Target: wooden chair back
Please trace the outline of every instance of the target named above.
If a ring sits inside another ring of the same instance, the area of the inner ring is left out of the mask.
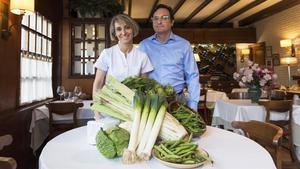
[[[284,91],[280,90],[272,90],[271,89],[269,98],[272,100],[285,100],[286,98],[286,93]]]
[[[269,151],[272,156],[275,163],[277,166],[279,163],[278,153],[278,149],[281,143],[281,138],[283,134],[283,130],[280,127],[270,123],[258,121],[251,121],[247,122],[237,121],[233,121],[231,124],[233,128],[240,129],[244,132],[247,137],[255,141],[264,147]]]
[[[78,122],[77,113],[78,108],[83,106],[83,103],[69,102],[51,102],[46,104],[49,110],[49,127],[50,139],[52,136],[56,136],[59,133],[69,130],[78,126]],[[53,118],[53,114],[64,115],[73,114],[73,118],[70,120],[54,120]]]
[[[293,102],[292,100],[271,100],[269,101],[259,101],[259,104],[264,106],[266,110],[266,122],[270,122],[280,126],[282,127],[285,125],[291,125],[292,112],[292,108]],[[272,121],[270,118],[270,113],[272,110],[272,113],[284,113],[289,112],[289,118],[288,120],[284,120]]]
[[[11,157],[0,157],[0,169],[16,169],[17,167],[17,163],[15,159]]]
[[[228,96],[230,99],[249,99],[250,98],[248,92],[235,92],[233,93],[229,93]]]
[[[200,96],[203,96],[204,98],[204,99],[199,101],[198,106],[198,112],[203,118],[206,123],[206,124],[210,125],[211,122],[210,117],[209,109],[207,107],[207,89],[205,89],[201,88]]]

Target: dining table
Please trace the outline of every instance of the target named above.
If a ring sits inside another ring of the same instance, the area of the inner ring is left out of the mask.
[[[30,147],[32,148],[33,152],[34,153],[35,153],[37,149],[41,146],[48,136],[49,134],[49,109],[44,105],[33,109],[32,113],[32,117],[30,126],[29,131],[31,134],[31,140]],[[92,100],[80,100],[82,101],[78,101],[83,103],[83,107],[80,107],[77,111],[77,115],[78,119],[86,119],[84,120],[94,119],[94,113],[90,108],[90,106],[92,102]],[[73,118],[73,114],[63,115],[59,115],[53,114],[53,119],[56,120],[69,120]],[[57,102],[69,102],[67,101],[54,101]]]
[[[111,159],[105,158],[97,149],[95,145],[88,144],[87,137],[87,127],[83,126],[66,132],[54,138],[47,143],[41,153],[39,160],[39,169],[101,169],[99,168],[108,169],[121,169],[125,168],[136,169],[168,169],[168,167],[153,158],[148,161],[139,162],[134,164],[122,164],[122,157]],[[199,168],[206,169],[277,169],[270,154],[261,146],[252,140],[244,136],[215,127],[207,126],[207,129],[205,133],[199,137],[193,139],[193,142],[206,151],[214,163],[206,162]]]

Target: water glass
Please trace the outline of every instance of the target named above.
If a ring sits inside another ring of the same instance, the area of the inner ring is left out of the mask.
[[[58,86],[57,89],[57,93],[60,97],[60,100],[62,100],[62,96],[63,96],[65,91],[64,86]]]
[[[82,92],[81,87],[77,86],[75,86],[74,91],[74,95],[78,97],[82,94]]]

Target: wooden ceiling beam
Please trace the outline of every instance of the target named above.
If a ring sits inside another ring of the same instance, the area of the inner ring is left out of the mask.
[[[300,0],[283,0],[279,2],[259,12],[255,13],[255,14],[248,17],[240,21],[239,22],[239,26],[245,26],[261,20],[271,16],[289,8],[293,7],[299,4],[300,4]]]
[[[233,13],[225,18],[219,22],[219,24],[223,24],[227,22],[228,21],[229,21],[234,18],[249,10],[266,1],[267,0],[257,0],[255,1],[251,3],[250,3],[239,10]]]
[[[152,12],[153,13],[155,8],[158,4],[159,0],[155,0],[154,4],[153,5],[150,13],[147,20],[147,25],[150,21],[152,16]]]
[[[131,16],[132,6],[132,0],[129,0],[128,5],[128,16],[132,17]]]
[[[180,0],[174,8],[173,11],[173,12],[174,17],[176,13],[184,3],[186,0]]]
[[[232,6],[238,2],[240,1],[238,0],[230,0],[229,2],[225,4],[222,8],[218,9],[217,11],[206,18],[200,22],[200,24],[204,24],[206,23],[218,15]]]
[[[205,0],[205,2],[204,2],[197,7],[186,19],[182,22],[182,24],[186,24],[188,22],[198,13],[209,4],[212,0]]]

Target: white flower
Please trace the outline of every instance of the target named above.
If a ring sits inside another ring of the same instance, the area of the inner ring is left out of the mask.
[[[247,77],[247,82],[249,82],[250,83],[253,79],[253,74],[249,74],[245,77]]]
[[[233,77],[236,81],[238,78],[239,80],[240,74],[235,72],[233,75]]]
[[[271,75],[269,74],[265,74],[263,78],[267,81],[272,79]]]
[[[243,76],[241,80],[242,80],[243,83],[246,83],[247,81],[247,80],[246,76]]]
[[[240,81],[239,84],[240,87],[245,87],[245,84],[244,83]]]
[[[262,87],[266,85],[265,84],[268,82],[264,79],[261,79],[259,83],[260,83],[260,87],[261,85]]]
[[[251,69],[246,69],[244,73],[245,76],[247,76],[251,74],[252,75],[253,74],[253,70]]]

